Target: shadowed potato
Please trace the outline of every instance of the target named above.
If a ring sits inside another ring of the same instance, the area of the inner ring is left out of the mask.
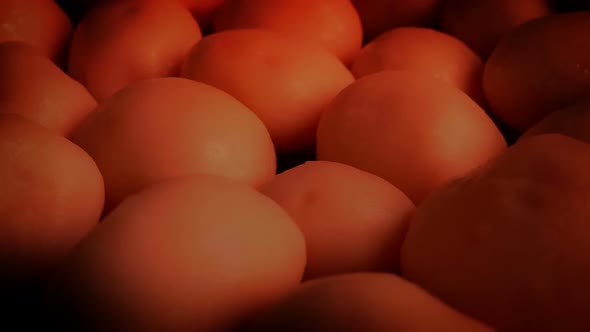
[[[331,52],[348,66],[361,48],[362,40],[362,29],[360,19],[350,0],[283,0],[279,1],[271,0],[231,0],[225,2],[217,11],[214,22],[214,28],[216,32],[230,29],[251,28],[267,29],[281,33],[293,39],[324,47]]]
[[[590,12],[579,12],[575,13],[559,14],[535,20],[512,30],[498,45],[486,64],[483,81],[484,92],[492,110],[496,114],[510,126],[522,132],[531,127],[552,111],[565,107],[580,98],[590,97],[590,44],[586,42],[586,37],[590,30]]]
[[[273,331],[296,332],[355,331],[372,332],[395,331],[420,332],[424,331],[459,332],[492,332],[492,329],[454,310],[416,286],[394,275],[381,273],[356,273],[329,277],[306,282],[277,305],[261,315],[240,332],[268,332]]]
[[[221,177],[200,175],[163,181],[126,199],[74,250],[53,282],[47,297],[49,317],[53,328],[69,331],[225,331],[279,300],[298,285],[305,265],[305,247],[302,235],[287,213],[271,200],[248,186]]]
[[[586,311],[590,303],[590,288],[587,281],[590,276],[590,229],[588,223],[590,216],[590,172],[590,144],[561,135],[551,134],[531,137],[521,140],[492,162],[466,177],[451,184],[434,194],[417,209],[402,249],[401,264],[402,275],[455,308],[502,331],[579,331],[590,328],[590,319]]]
[[[0,271],[0,281],[25,279],[43,279],[98,222],[103,208],[104,196],[103,180],[95,163],[83,150],[66,139],[34,123],[14,114],[0,114]],[[4,283],[0,288],[7,287]]]
[[[103,101],[128,85],[139,80],[179,75],[180,67],[186,55],[191,48],[201,37],[200,28],[188,10],[181,4],[174,1],[148,0],[124,0],[105,3],[92,8],[75,29],[69,56],[68,71],[71,76],[85,85],[99,101]]]

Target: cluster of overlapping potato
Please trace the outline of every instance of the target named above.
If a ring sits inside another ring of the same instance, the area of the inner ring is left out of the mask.
[[[15,312],[29,317],[28,321],[64,331],[360,331],[580,331],[590,329],[590,71],[590,10],[590,1],[569,1],[572,11],[565,12],[542,0],[182,0],[60,1],[42,0],[1,0],[0,11],[0,283]]]

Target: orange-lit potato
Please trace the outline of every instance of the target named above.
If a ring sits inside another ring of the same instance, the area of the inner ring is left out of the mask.
[[[9,41],[21,41],[29,44],[54,61],[59,63],[63,60],[72,30],[72,24],[67,16],[55,2],[50,0],[0,0],[0,42]]]
[[[215,31],[244,28],[258,28],[267,29],[282,33],[294,39],[323,46],[348,65],[354,58],[361,48],[362,40],[362,29],[359,16],[349,0],[283,0],[279,1],[273,0],[231,0],[224,3],[218,10],[214,19],[214,27]]]
[[[552,112],[535,125],[525,132],[521,137],[521,139],[531,136],[536,135],[553,133],[566,135],[590,143],[590,99],[584,99],[568,107]]]
[[[261,191],[281,205],[296,221],[303,233],[306,240],[308,256],[305,275],[307,279],[348,272],[369,271],[396,271],[398,266],[398,255],[407,227],[407,223],[415,208],[412,202],[399,190],[381,178],[346,165],[323,161],[317,161],[306,163],[280,174],[262,187]]]
[[[317,155],[319,160],[335,161],[350,165],[382,177],[400,189],[417,204],[429,193],[454,177],[461,176],[503,151],[507,144],[493,122],[475,102],[457,88],[427,75],[400,71],[385,71],[363,77],[341,92],[322,115],[317,132]]]
[[[190,49],[201,37],[200,28],[188,10],[181,4],[174,1],[144,0],[122,0],[103,4],[92,9],[84,18],[76,28],[71,46],[68,69],[71,75],[86,86],[100,102],[134,81],[143,79],[173,76],[178,74],[183,60]]]
[[[590,97],[590,45],[586,37],[590,31],[590,12],[578,12],[550,16],[532,21],[517,28],[502,39],[486,64],[484,73],[483,84],[485,94],[492,110],[509,125],[518,130],[525,131],[549,113],[566,106],[581,97]]]
[[[402,248],[402,274],[458,310],[490,324],[500,331],[581,331],[590,329],[590,317],[587,312],[590,305],[590,226],[588,222],[590,218],[590,144],[564,136],[552,134],[531,137],[517,143],[495,161],[471,175],[450,185],[433,195],[418,208]]]
[[[354,62],[351,71],[358,78],[370,74],[386,70],[404,70],[430,74],[455,86],[468,94],[478,103],[483,104],[482,78],[484,65],[480,57],[461,41],[449,35],[429,28],[409,27],[403,27],[394,29],[383,34],[365,46]]]
[[[301,279],[305,263],[305,247],[302,235],[287,213],[271,200],[248,186],[222,178],[201,175],[164,181],[128,198],[109,215],[69,256],[51,288],[48,310],[61,331],[228,331],[231,327],[277,301],[297,286]]]
[[[213,16],[217,8],[221,5],[228,0],[180,0],[193,14],[202,29],[209,29],[212,23]]]
[[[255,29],[241,29],[226,31],[207,36],[197,44],[188,56],[182,70],[182,76],[214,86],[227,92],[242,102],[256,113],[268,128],[277,149],[280,153],[313,149],[315,142],[315,133],[321,112],[324,106],[345,87],[354,81],[352,74],[336,57],[321,48],[305,47],[273,32]]]
[[[524,23],[552,13],[548,0],[476,0],[445,0],[440,21],[441,29],[453,35],[462,40],[485,59],[490,55],[501,38],[515,28]]]
[[[15,113],[42,125],[63,136],[69,136],[86,116],[97,106],[96,101],[85,87],[67,75],[49,59],[27,44],[20,42],[5,42],[0,44],[0,78],[0,113]]]
[[[90,154],[97,163],[105,179],[107,210],[111,209],[126,196],[162,179],[197,173],[217,174],[257,186],[267,181],[275,174],[276,162],[272,141],[264,125],[249,109],[229,95],[211,86],[181,78],[161,78],[134,83],[102,104],[83,123],[73,139]]]
[[[430,26],[434,24],[439,13],[442,0],[413,0],[409,1],[405,0],[351,0],[360,16],[366,41],[370,41],[382,33],[393,28],[404,26]]]
[[[324,278],[306,282],[288,297],[259,317],[241,332],[275,331],[292,332],[362,331],[367,332],[401,331],[412,332],[438,331],[443,332],[492,332],[492,329],[456,311],[416,286],[392,274],[378,273],[355,273]]]
[[[15,114],[0,114],[0,262],[1,280],[11,276],[24,276],[29,277],[46,272],[62,259],[98,222],[103,207],[104,191],[102,178],[97,167],[90,157],[80,148],[66,139],[46,129]]]

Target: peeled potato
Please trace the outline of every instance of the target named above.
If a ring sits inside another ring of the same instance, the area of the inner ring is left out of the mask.
[[[590,302],[590,226],[588,222],[590,218],[590,144],[561,135],[549,134],[530,137],[515,144],[496,160],[463,179],[455,182],[434,194],[420,206],[410,224],[409,232],[402,248],[402,274],[455,308],[502,331],[581,331],[590,329],[590,318],[587,313]]]
[[[369,41],[386,31],[395,28],[403,26],[430,26],[434,24],[443,2],[442,0],[414,0],[410,1],[404,0],[351,0],[360,16],[366,41]]]
[[[506,148],[506,143],[500,132],[485,112],[468,96],[453,86],[427,75],[401,71],[385,71],[363,77],[342,91],[333,101],[322,115],[317,132],[317,155],[319,160],[335,161],[353,166],[384,178],[401,190],[417,204],[431,192],[450,180],[463,175],[500,153]]]
[[[365,46],[354,62],[351,68],[352,73],[358,78],[385,70],[405,70],[428,74],[455,86],[466,93],[480,104],[484,104],[484,100],[481,81],[484,67],[482,60],[466,45],[461,41],[450,35],[429,28],[409,27],[401,27],[386,32]]]
[[[201,175],[164,181],[128,198],[109,215],[71,254],[53,283],[48,296],[48,308],[53,327],[65,331],[226,331],[284,296],[298,285],[305,265],[305,247],[302,235],[287,213],[272,201],[249,186],[218,177]]]
[[[0,272],[0,280],[7,278],[32,277],[45,274],[64,258],[75,245],[97,224],[103,207],[104,195],[103,179],[95,163],[83,150],[66,139],[34,123],[14,114],[0,114]],[[4,283],[0,288],[4,289]]]
[[[291,38],[322,46],[330,51],[346,64],[350,64],[360,49],[362,42],[362,29],[360,19],[350,0],[324,0],[320,1],[312,0],[232,0],[224,3],[217,11],[214,21],[214,27],[215,31],[244,28],[260,28],[279,32]]]
[[[270,331],[295,332],[358,331],[369,332],[397,331],[414,332],[432,331],[459,332],[492,332],[492,329],[454,310],[416,286],[392,274],[378,273],[357,273],[334,276],[306,282],[276,306],[266,312],[240,331],[247,332]]]
[[[531,20],[551,14],[551,9],[547,0],[480,0],[476,1],[470,0],[445,0],[440,22],[441,29],[453,35],[462,40],[485,59],[490,55],[501,38],[515,28]]]
[[[67,75],[48,58],[32,47],[22,42],[5,42],[0,44],[0,76],[2,80],[0,84],[0,113],[15,113],[44,126],[61,135],[69,137],[81,122],[97,105],[96,101],[85,87]]]
[[[536,135],[554,133],[566,135],[570,137],[585,141],[590,143],[590,99],[586,99],[575,103],[568,107],[552,112],[531,128],[524,133],[521,137],[521,139]]]
[[[201,38],[200,28],[188,10],[181,4],[175,1],[143,0],[124,0],[105,3],[93,8],[84,18],[76,28],[70,50],[68,70],[73,77],[85,85],[98,100],[102,101],[131,83],[140,80],[178,75],[184,58],[193,45]]]
[[[217,174],[256,186],[266,182],[276,173],[276,163],[274,149],[268,132],[261,121],[249,109],[229,95],[211,86],[181,78],[161,78],[134,83],[102,104],[81,126],[74,137],[74,141],[86,150],[96,161],[105,179],[106,191],[106,209],[110,210],[126,196],[163,179],[197,173]]]
[[[534,125],[550,112],[567,106],[579,98],[590,97],[590,46],[586,37],[590,31],[590,12],[571,13],[554,15],[538,19],[523,25],[509,33],[498,45],[486,64],[483,80],[484,91],[492,110],[510,126],[522,132]]]
[[[29,44],[54,61],[60,64],[66,54],[66,50],[72,31],[72,24],[68,17],[56,3],[55,1],[47,0],[2,0],[0,3],[0,42],[11,41],[21,41]]]
[[[404,238],[408,220],[415,208],[412,202],[399,190],[381,178],[346,165],[323,161],[317,161],[306,163],[280,174],[262,187],[261,191],[283,207],[294,219],[302,231],[306,240],[308,256],[305,275],[307,279],[348,272],[367,271],[395,271],[398,266],[397,254]]]
[[[320,115],[325,105],[345,87],[353,82],[354,78],[347,68],[334,56],[320,48],[306,47],[274,32],[254,29],[240,29],[222,32],[207,36],[194,47],[187,58],[182,70],[182,76],[214,86],[227,92],[245,104],[259,116],[269,130],[278,151],[282,153],[308,151],[315,145],[315,134]]]

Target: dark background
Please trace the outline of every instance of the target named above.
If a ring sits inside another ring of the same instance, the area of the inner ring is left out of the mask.
[[[102,0],[55,0],[69,15],[74,23],[78,22],[83,16],[89,6],[86,4],[93,2],[97,3]],[[590,0],[548,0],[556,11],[563,12],[585,10],[590,10]],[[474,2],[478,0],[470,0]],[[166,0],[171,1],[173,0]],[[520,0],[513,0],[518,1]]]

